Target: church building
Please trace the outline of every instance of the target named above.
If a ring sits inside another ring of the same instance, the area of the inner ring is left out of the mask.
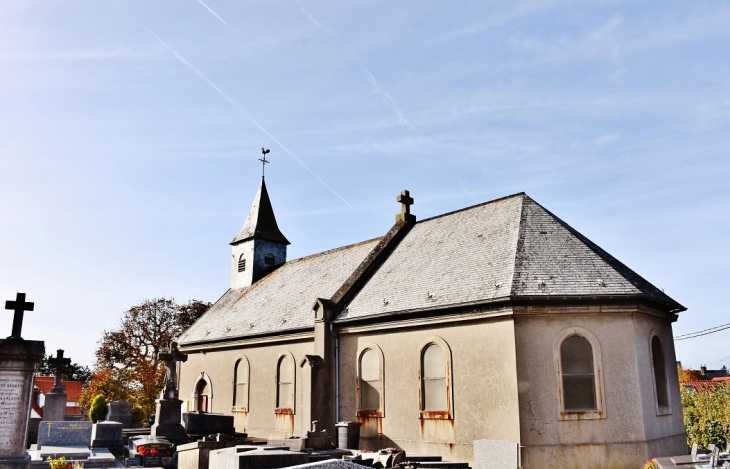
[[[264,438],[304,436],[315,420],[334,437],[337,421],[361,422],[360,449],[401,448],[408,452],[441,455],[445,460],[474,462],[472,441],[485,439],[506,440],[520,444],[522,467],[639,467],[651,457],[684,453],[686,446],[672,329],[679,313],[685,308],[522,192],[420,221],[410,211],[413,200],[406,190],[399,195],[400,211],[391,229],[381,237],[287,262],[288,240],[279,229],[263,178],[244,226],[231,242],[231,287],[179,340],[180,350],[189,355],[180,372],[180,398],[188,401],[189,409],[233,415],[237,431]]]

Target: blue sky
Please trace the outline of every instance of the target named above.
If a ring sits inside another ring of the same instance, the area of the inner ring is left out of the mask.
[[[420,219],[523,191],[689,308],[675,324],[675,335],[730,322],[724,295],[730,290],[728,270],[730,107],[730,4],[722,1],[473,1],[330,1],[128,0],[50,1],[27,0],[0,4],[0,293],[5,300],[25,291],[37,310],[25,316],[24,338],[45,340],[48,352],[62,347],[73,360],[90,365],[101,329],[113,327],[127,307],[157,296],[214,301],[229,287],[230,241],[242,225],[260,179],[260,147],[271,148],[266,180],[281,229],[291,242],[289,259],[383,235],[395,220],[397,192],[408,188],[416,201],[413,211]],[[729,330],[698,339],[677,341],[677,357],[687,365],[730,366]],[[0,329],[10,331],[12,313],[0,314]]]

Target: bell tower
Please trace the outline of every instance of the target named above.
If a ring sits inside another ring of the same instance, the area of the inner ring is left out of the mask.
[[[281,232],[278,227],[263,176],[261,183],[243,227],[236,237],[231,241],[232,249],[231,278],[231,289],[238,289],[250,286],[276,267],[285,263],[287,247],[290,243]],[[265,159],[266,150],[262,161],[264,165],[269,162]]]

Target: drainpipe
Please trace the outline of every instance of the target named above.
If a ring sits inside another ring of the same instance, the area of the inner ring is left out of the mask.
[[[330,331],[335,337],[335,423],[339,423],[339,407],[340,403],[339,388],[339,377],[340,373],[339,366],[339,335],[334,333],[332,323],[330,323]]]

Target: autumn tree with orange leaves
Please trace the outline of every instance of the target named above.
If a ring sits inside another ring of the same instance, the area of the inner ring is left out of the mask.
[[[176,339],[201,316],[211,305],[195,300],[179,305],[173,299],[161,298],[146,301],[124,312],[117,327],[103,333],[96,352],[95,374],[81,399],[82,405],[86,401],[90,402],[98,394],[104,394],[107,401],[118,400],[131,400],[142,408],[147,416],[155,412],[155,401],[164,385],[165,370],[164,363],[158,359],[158,353]]]

